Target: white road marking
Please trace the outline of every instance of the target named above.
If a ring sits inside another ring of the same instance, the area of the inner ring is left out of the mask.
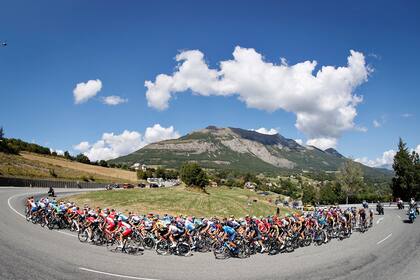
[[[378,224],[385,218],[383,217],[382,217],[378,219],[376,223],[377,224]]]
[[[400,220],[401,218],[401,216],[397,215],[396,215]]]
[[[146,278],[131,276],[117,274],[100,271],[90,269],[81,267],[79,267],[79,269],[84,271],[101,274],[111,276],[123,278],[129,279],[146,280],[158,280],[156,279]]]
[[[392,233],[391,233],[383,239],[378,242],[377,241],[377,245],[381,244],[383,242],[388,239],[388,238],[392,236]]]
[[[24,196],[31,195],[28,193],[24,193],[26,194],[17,194],[12,196],[8,198],[8,205],[10,209],[23,218],[26,219],[25,215],[22,214],[14,208],[13,208],[11,204],[11,200],[15,198],[16,197],[20,196]],[[61,231],[54,231],[65,235],[76,237],[78,236],[76,235]]]
[[[15,195],[14,195],[8,198],[8,205],[10,209],[23,218],[26,218],[25,215],[24,215],[20,213],[14,208],[12,207],[10,202],[11,200],[12,199],[18,196],[28,195],[26,194],[17,194]]]

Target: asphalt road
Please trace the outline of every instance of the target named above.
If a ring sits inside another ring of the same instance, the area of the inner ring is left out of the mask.
[[[212,253],[204,254],[198,253],[191,257],[159,256],[152,252],[146,252],[138,257],[109,252],[105,248],[80,243],[74,234],[57,230],[51,231],[38,225],[26,222],[22,214],[24,210],[23,204],[26,196],[32,193],[45,193],[46,189],[12,188],[0,188],[0,279],[105,279],[159,279],[163,280],[176,279],[345,279],[416,279],[420,279],[420,219],[413,224],[404,223],[406,212],[395,208],[385,209],[385,216],[375,218],[374,227],[364,234],[354,233],[350,238],[343,241],[335,240],[320,247],[312,246],[300,249],[290,254],[282,254],[274,256],[259,255],[244,259],[215,260]],[[67,192],[71,190],[59,190],[57,192]]]

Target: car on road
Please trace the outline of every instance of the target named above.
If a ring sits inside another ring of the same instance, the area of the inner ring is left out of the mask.
[[[310,204],[306,204],[305,206],[304,204],[303,211],[314,211],[315,209],[315,207],[314,206]]]
[[[125,189],[130,189],[134,188],[134,185],[132,184],[127,183],[123,184],[122,188]]]

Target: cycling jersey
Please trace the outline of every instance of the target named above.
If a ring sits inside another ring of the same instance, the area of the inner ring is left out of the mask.
[[[228,235],[229,242],[230,240],[231,242],[235,240],[236,236],[236,231],[231,227],[226,225],[222,227],[223,231]]]

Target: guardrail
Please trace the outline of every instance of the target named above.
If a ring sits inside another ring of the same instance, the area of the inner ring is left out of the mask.
[[[77,188],[81,189],[92,188],[105,188],[107,184],[105,183],[86,182],[68,181],[59,180],[37,179],[16,178],[4,177],[0,177],[0,186],[4,186],[27,187],[34,187],[47,188],[51,187],[56,188]]]

